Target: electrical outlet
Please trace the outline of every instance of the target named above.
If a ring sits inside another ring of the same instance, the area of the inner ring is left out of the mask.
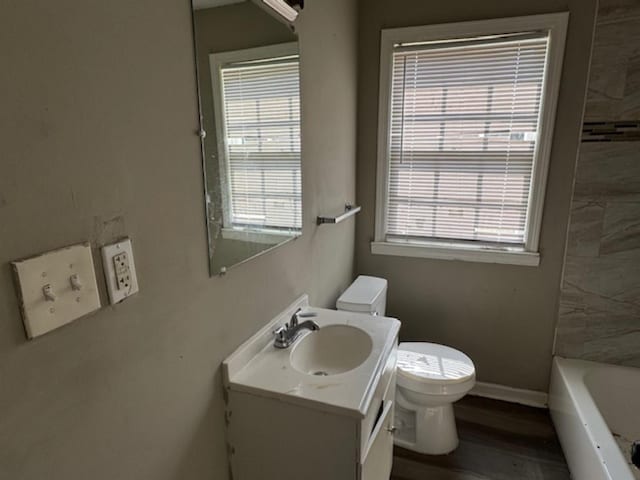
[[[125,239],[119,242],[102,248],[102,256],[105,275],[111,305],[117,303],[138,292],[139,289],[136,274],[131,241],[130,239]]]
[[[113,262],[115,271],[116,279],[116,286],[118,290],[129,290],[131,283],[131,279],[129,261],[127,253],[123,251],[122,253],[118,254],[113,257]]]

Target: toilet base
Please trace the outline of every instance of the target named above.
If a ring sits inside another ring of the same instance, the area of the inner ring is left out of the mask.
[[[415,416],[415,424],[404,427],[401,425],[395,425],[400,429],[407,428],[416,430],[409,435],[404,435],[400,430],[394,440],[395,444],[403,448],[427,455],[443,455],[453,452],[457,447],[459,443],[452,404],[447,404],[436,407],[420,407],[416,410],[412,412]]]

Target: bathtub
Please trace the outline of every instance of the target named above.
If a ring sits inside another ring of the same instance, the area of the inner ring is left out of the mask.
[[[640,480],[640,471],[630,464],[630,449],[632,440],[640,440],[640,369],[555,357],[553,363],[549,399],[549,407],[573,480]]]

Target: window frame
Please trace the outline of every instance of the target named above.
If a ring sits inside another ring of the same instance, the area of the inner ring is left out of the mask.
[[[486,20],[388,29],[381,30],[378,129],[376,205],[374,240],[371,244],[371,252],[375,254],[522,265],[538,266],[540,261],[539,242],[547,180],[563,61],[569,12]],[[401,242],[386,240],[390,155],[392,70],[394,44],[446,40],[459,38],[520,33],[528,31],[548,31],[549,40],[539,118],[539,137],[534,155],[532,177],[528,205],[524,247],[502,245],[471,245],[464,241],[421,240]]]
[[[218,159],[223,161],[218,161],[221,189],[223,221],[222,226],[222,238],[249,240],[259,243],[272,243],[274,237],[293,238],[301,235],[304,218],[301,219],[301,225],[299,229],[278,229],[270,227],[259,228],[241,227],[232,223],[231,195],[231,185],[229,180],[230,164],[228,146],[226,141],[227,135],[227,127],[225,119],[224,96],[222,82],[222,69],[229,64],[292,56],[298,56],[299,63],[299,49],[298,42],[282,43],[238,50],[220,52],[209,54],[209,63],[210,69],[216,137]]]

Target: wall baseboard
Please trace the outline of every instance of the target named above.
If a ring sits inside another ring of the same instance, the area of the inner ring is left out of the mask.
[[[548,408],[548,394],[544,392],[515,388],[502,385],[483,382],[476,382],[476,386],[468,393],[471,395],[514,403],[540,408]]]

